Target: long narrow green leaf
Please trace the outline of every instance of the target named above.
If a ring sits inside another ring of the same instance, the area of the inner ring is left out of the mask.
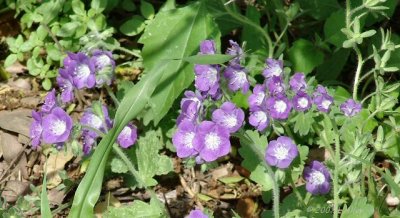
[[[203,55],[199,54],[201,55],[188,56],[190,57],[183,58],[183,60],[189,62],[189,63],[200,64],[222,64],[227,62],[234,58],[234,56],[230,55],[219,54],[209,55]]]
[[[99,197],[101,189],[106,163],[113,144],[119,134],[127,123],[138,115],[146,105],[151,95],[154,91],[165,68],[170,61],[162,61],[152,69],[133,87],[128,91],[117,110],[115,120],[115,125],[101,141],[92,156],[86,173],[76,191],[73,203],[69,217],[78,218],[93,217],[93,209]]]
[[[47,176],[45,173],[43,180],[41,196],[41,207],[40,209],[42,217],[52,217],[51,211],[49,205],[49,203],[47,195],[47,182],[46,178]]]

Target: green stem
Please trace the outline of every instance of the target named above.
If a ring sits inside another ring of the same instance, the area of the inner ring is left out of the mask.
[[[142,187],[147,188],[145,183],[144,181],[137,171],[132,163],[127,156],[122,150],[119,146],[118,144],[114,143],[113,145],[113,149],[116,154],[121,158],[123,162],[127,165],[128,169],[137,181],[140,187]]]
[[[123,47],[118,46],[118,47],[113,48],[116,50],[119,50],[131,55],[136,57],[138,58],[142,58],[139,52],[138,52],[131,50],[127,49]]]
[[[334,218],[338,218],[339,214],[339,183],[338,185],[339,179],[339,173],[340,153],[340,148],[339,133],[336,122],[335,123],[334,117],[332,120],[328,115],[324,115],[326,116],[330,119],[335,133],[335,146],[334,165],[335,165],[334,172],[333,180],[334,196]]]
[[[356,100],[357,100],[357,95],[359,82],[360,74],[362,69],[363,63],[362,55],[361,52],[357,46],[354,46],[354,49],[357,55],[357,67],[354,81],[353,90],[353,99]]]
[[[303,197],[301,195],[298,189],[297,188],[295,183],[291,175],[288,177],[290,177],[289,179],[293,189],[293,191],[295,194],[299,202],[301,202],[303,207],[307,206],[306,205],[306,204]]]
[[[113,101],[117,109],[118,107],[120,102],[119,101],[116,97],[112,90],[111,90],[110,86],[106,85],[105,86],[105,87],[109,95]]]
[[[248,145],[260,162],[266,169],[273,182],[273,207],[274,217],[276,218],[280,218],[279,212],[279,191],[280,191],[278,183],[274,173],[271,167],[267,164],[266,163],[263,156],[264,151],[263,151],[257,147],[257,146],[246,132],[242,131],[237,135],[241,139],[246,141],[246,145]]]
[[[346,15],[345,20],[346,28],[350,28],[351,17],[351,13],[350,0],[346,0]]]
[[[224,5],[224,7],[227,12],[231,17],[244,24],[246,24],[252,27],[258,31],[265,39],[267,43],[268,47],[268,53],[269,57],[273,57],[273,49],[272,41],[270,37],[266,31],[259,25],[255,23],[246,17],[240,14],[234,12],[226,5]]]

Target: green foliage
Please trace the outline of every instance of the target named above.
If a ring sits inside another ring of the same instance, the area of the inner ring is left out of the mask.
[[[289,50],[288,56],[290,61],[293,63],[293,67],[296,72],[302,72],[306,74],[310,73],[313,69],[322,63],[324,58],[324,54],[309,41],[304,39],[299,39],[293,43],[293,45]]]
[[[244,138],[240,138],[241,145],[242,145],[239,151],[240,154],[243,158],[242,166],[247,169],[251,173],[249,178],[258,184],[262,185],[262,190],[267,191],[271,190],[273,186],[273,183],[270,176],[264,166],[264,160],[263,156],[265,152],[268,142],[267,138],[265,136],[261,135],[256,131],[247,130],[246,133],[251,140],[250,142]],[[254,158],[254,151],[250,148],[249,143],[254,144],[258,149],[257,151],[261,158]]]
[[[124,162],[119,158],[118,157],[114,157],[111,162],[111,171],[115,173],[126,173],[128,172],[128,168]]]
[[[158,61],[168,59],[178,59],[178,61],[168,63],[160,80],[160,84],[155,91],[150,100],[150,109],[143,118],[146,124],[153,120],[156,124],[163,118],[170,108],[175,99],[179,96],[181,92],[191,84],[194,78],[193,71],[193,66],[184,61],[183,58],[190,56],[198,52],[200,42],[205,39],[215,39],[218,46],[220,33],[217,27],[210,16],[207,12],[205,2],[201,2],[192,4],[182,8],[159,12],[146,29],[139,42],[144,44],[142,53],[145,68],[153,68]]]
[[[166,174],[173,170],[172,160],[168,157],[164,155],[160,155],[159,152],[164,146],[161,138],[160,131],[157,132],[153,130],[149,130],[141,137],[140,137],[137,143],[132,150],[133,152],[131,156],[135,162],[138,166],[137,168],[140,174],[147,186],[153,186],[158,184],[156,180],[152,178],[156,175],[161,175]]]
[[[150,203],[146,203],[142,201],[138,200],[135,200],[132,204],[116,208],[111,206],[105,214],[106,217],[110,218],[129,217],[145,217],[160,218],[164,218],[168,217],[164,208],[164,205],[154,196],[150,199]]]
[[[372,217],[372,216],[374,213],[374,208],[372,205],[368,204],[367,203],[367,198],[354,198],[352,202],[350,206],[351,207],[346,208],[348,207],[345,205],[342,211],[341,218],[363,217],[367,218],[368,217]]]

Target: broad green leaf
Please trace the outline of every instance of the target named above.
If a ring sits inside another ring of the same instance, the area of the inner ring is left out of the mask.
[[[176,7],[176,1],[174,0],[166,0],[165,2],[160,9],[160,11],[165,11],[169,10],[177,8]]]
[[[262,135],[260,136],[257,131],[251,131],[249,130],[245,132],[248,136],[248,139],[244,137],[239,136],[240,138],[241,147],[238,151],[243,158],[242,166],[251,172],[250,176],[249,178],[258,184],[262,185],[262,190],[265,191],[272,190],[273,186],[272,178],[271,178],[263,164],[265,164],[263,160],[264,160],[263,155],[264,157],[265,150],[268,143],[266,136]],[[249,143],[253,144],[259,149],[256,151],[254,151],[250,148]],[[258,153],[258,157],[256,156]]]
[[[47,192],[47,181],[46,179],[47,175],[44,175],[43,179],[41,195],[40,197],[41,203],[40,212],[42,217],[52,217],[52,216],[48,199]]]
[[[65,3],[65,0],[56,0],[52,1],[49,1],[41,3],[39,7],[36,10],[37,13],[42,15],[43,17],[43,22],[47,24],[54,20],[52,19],[58,18],[59,13],[62,11],[62,7]]]
[[[341,215],[341,218],[348,218],[361,217],[365,218],[372,217],[372,216],[374,213],[374,208],[372,205],[368,204],[367,203],[367,198],[364,197],[360,198],[354,198],[349,208],[347,208],[347,206],[344,207]]]
[[[146,18],[147,19],[152,19],[154,17],[155,11],[153,5],[146,1],[141,0],[143,1],[141,1],[140,9],[142,16]]]
[[[57,36],[64,37],[70,37],[74,35],[79,25],[79,23],[75,22],[68,22],[70,23],[63,24],[61,28],[56,34]]]
[[[84,16],[86,15],[85,6],[83,2],[80,1],[82,0],[72,0],[72,8],[75,14],[79,15]]]
[[[241,38],[244,43],[245,40],[246,44],[246,49],[248,49],[252,51],[253,52],[262,49],[268,50],[266,43],[264,42],[262,37],[255,37],[253,36],[260,34],[254,28],[254,27],[249,25],[245,25],[244,24],[242,33]],[[261,15],[257,8],[253,6],[249,5],[246,9],[246,17],[255,23],[255,24],[260,25],[260,21]]]
[[[309,41],[304,39],[300,39],[296,41],[295,41],[293,45],[289,50],[288,54],[289,60],[293,63],[294,71],[303,72],[306,74],[310,73],[314,68],[322,63],[324,58],[324,54]]]
[[[171,159],[164,155],[159,155],[159,150],[163,148],[163,143],[161,139],[161,131],[157,132],[153,130],[151,131],[147,131],[145,135],[139,138],[137,143],[134,146],[132,150],[134,155],[131,155],[138,166],[138,171],[143,179],[144,179],[147,186],[153,186],[157,184],[157,181],[152,178],[156,175],[160,175],[165,174],[173,170],[173,167]]]
[[[306,11],[306,14],[312,17],[317,20],[324,20],[329,17],[331,13],[340,9],[340,5],[338,4],[337,0],[322,0],[324,1],[316,0],[299,0],[300,5],[302,9]]]
[[[115,173],[126,173],[128,172],[128,168],[126,164],[119,158],[118,157],[114,157],[111,162],[111,171]]]
[[[340,74],[341,73],[344,66],[346,64],[351,50],[342,48],[340,48],[340,49],[336,51],[319,66],[316,69],[316,76],[319,81],[321,81],[336,80],[337,78]]]
[[[5,59],[4,66],[7,67],[8,67],[15,63],[17,60],[17,55],[15,54],[9,54],[11,55],[7,56],[6,61]]]
[[[42,87],[46,90],[50,90],[52,86],[51,80],[49,78],[45,78],[42,82]]]
[[[297,133],[299,133],[299,135],[304,136],[308,134],[314,122],[313,113],[311,112],[299,112],[294,119],[294,131]]]
[[[140,33],[144,30],[146,25],[144,22],[145,20],[140,16],[136,15],[126,21],[120,26],[119,30],[124,34],[128,36],[132,36],[136,35]]]
[[[89,166],[84,177],[76,190],[71,210],[69,216],[73,218],[78,217],[93,217],[93,208],[99,197],[102,185],[105,167],[108,160],[108,156],[117,137],[127,123],[137,116],[145,106],[156,87],[163,71],[167,65],[168,62],[162,61],[152,69],[148,69],[146,75],[134,86],[128,91],[125,97],[121,102],[116,113],[114,126],[104,138],[102,139],[91,157]]]
[[[179,61],[168,64],[163,73],[160,83],[151,98],[150,104],[151,108],[144,117],[144,123],[148,124],[152,119],[156,125],[161,120],[171,107],[171,106],[180,93],[192,83],[194,78],[193,66],[182,59],[198,53],[200,42],[206,39],[215,39],[218,47],[220,34],[217,27],[212,18],[208,15],[205,3],[202,1],[182,8],[165,11],[160,12],[147,27],[139,42],[144,44],[142,52],[143,61],[145,68],[152,68],[159,60],[168,59],[178,59]]]
[[[152,197],[150,204],[144,202],[139,200],[135,200],[131,205],[119,207],[118,208],[114,207],[109,207],[108,211],[105,214],[107,218],[136,217],[160,218],[167,217],[165,213],[164,214],[163,206],[156,197]]]
[[[101,12],[107,7],[107,2],[109,1],[105,0],[92,0],[91,3],[91,8],[95,9],[96,11],[96,12],[100,13]]]
[[[225,63],[234,58],[234,56],[230,55],[219,54],[209,55],[203,55],[199,54],[199,55],[190,56],[182,59],[190,63],[199,64],[221,64]]]
[[[331,14],[329,18],[325,21],[324,28],[324,32],[325,38],[326,40],[334,45],[339,48],[342,47],[342,43],[348,38],[340,30],[345,27],[345,11],[342,9]]]

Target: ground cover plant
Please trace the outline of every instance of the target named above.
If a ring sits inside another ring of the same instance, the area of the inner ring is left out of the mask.
[[[397,0],[251,1],[204,0],[190,1],[73,0],[35,1],[0,1],[3,8],[0,13],[6,14],[21,27],[15,33],[7,29],[9,37],[3,37],[2,44],[8,48],[1,71],[0,105],[0,143],[3,153],[0,178],[2,189],[0,215],[7,217],[167,217],[400,217],[400,107],[398,102],[400,91],[399,72],[400,64],[399,24],[400,8]],[[31,106],[21,104],[27,101],[20,81],[28,81],[28,92],[38,93],[30,97]],[[10,155],[10,144],[19,148],[17,153]],[[28,115],[19,109],[24,107],[29,109]]]

